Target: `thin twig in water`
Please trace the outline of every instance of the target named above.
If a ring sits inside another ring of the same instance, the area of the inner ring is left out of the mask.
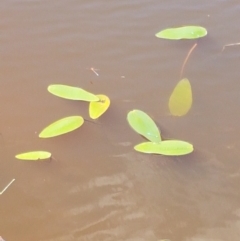
[[[93,124],[95,124],[99,125],[101,124],[88,119],[84,119],[84,120]]]
[[[92,71],[95,75],[99,76],[99,75],[96,70],[97,70],[99,69],[94,69],[93,67],[89,70],[93,70]]]
[[[0,193],[1,196],[9,187],[15,180],[16,179],[12,179],[12,180]]]
[[[240,41],[239,43],[232,43],[224,45],[222,49],[222,53],[224,51],[225,47],[235,46],[240,45]]]
[[[191,49],[189,51],[183,63],[180,74],[180,80],[182,77],[182,73],[183,75],[184,68],[191,54],[197,45],[197,43],[195,43]]]
[[[96,69],[93,67],[90,68],[86,68],[87,70],[91,70],[96,76],[98,76],[100,75],[96,72],[101,69]]]

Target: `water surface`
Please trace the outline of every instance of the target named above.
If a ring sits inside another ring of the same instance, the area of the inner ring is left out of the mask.
[[[155,241],[163,239],[174,241],[238,241],[240,233],[239,150],[240,87],[238,61],[240,46],[230,47],[221,52],[223,45],[240,41],[238,23],[240,8],[237,1],[142,1],[97,1],[55,0],[49,1],[25,0],[2,0],[0,4],[0,48],[1,58],[0,62],[1,134],[0,187],[1,191],[14,177],[16,182],[0,197],[0,235],[7,241],[13,240],[66,241],[77,240],[81,241],[94,240]],[[38,134],[43,127],[60,118],[71,115],[81,115],[88,119],[88,107],[86,103],[67,101],[50,95],[47,91],[47,85],[56,83],[78,86],[97,94],[104,93],[111,98],[112,104],[108,112],[94,124],[88,122],[80,129],[67,135],[47,140],[38,140]],[[185,140],[194,144],[195,151],[192,155],[176,158],[146,155],[134,152],[133,146],[144,139],[133,132],[126,122],[126,114],[133,109],[141,109],[153,117],[161,129],[164,137]],[[166,41],[155,38],[154,34],[164,28],[183,25],[202,25],[208,29],[208,36],[197,41],[198,45],[188,61],[184,74],[192,83],[194,102],[191,112],[183,118],[174,118],[169,115],[167,104],[173,88],[179,80],[180,69],[186,55],[196,41]],[[52,162],[28,163],[15,160],[15,154],[35,149],[44,149],[52,152],[55,158]],[[91,66],[98,69],[99,77],[90,70]]]

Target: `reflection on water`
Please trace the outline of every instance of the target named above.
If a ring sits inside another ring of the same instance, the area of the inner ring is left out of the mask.
[[[155,241],[164,239],[190,241],[213,241],[227,240],[238,241],[240,233],[239,152],[239,75],[237,63],[238,53],[237,46],[227,48],[221,53],[223,45],[239,40],[237,25],[232,24],[238,17],[237,1],[202,1],[198,3],[186,1],[113,1],[46,1],[2,0],[0,4],[1,25],[0,97],[2,102],[0,137],[1,159],[0,191],[12,178],[17,179],[0,198],[0,235],[6,240],[37,240],[41,241],[72,240],[104,240]],[[63,100],[50,95],[46,90],[48,85],[56,83],[78,86],[97,94],[104,93],[110,97],[112,105],[106,114],[98,120],[97,125],[88,122],[78,130],[67,135],[47,140],[40,140],[37,136],[40,129],[57,119],[76,114],[88,118],[87,104]],[[173,118],[168,114],[167,103],[172,90],[178,81],[181,65],[187,53],[194,43],[186,41],[161,41],[153,35],[162,28],[196,23],[207,28],[210,34],[199,42],[185,69],[185,76],[192,82],[194,106],[186,117]],[[186,140],[194,144],[196,151],[187,156],[173,158],[136,153],[133,149],[134,144],[141,142],[142,138],[133,132],[126,121],[126,114],[133,109],[140,109],[148,113],[158,124],[165,138]],[[34,149],[43,149],[53,152],[54,160],[50,162],[32,163],[21,162],[14,159],[15,154]],[[96,74],[90,68],[99,69]]]

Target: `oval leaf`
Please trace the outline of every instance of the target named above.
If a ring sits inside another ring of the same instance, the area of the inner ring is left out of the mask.
[[[66,117],[55,122],[46,127],[39,135],[40,138],[48,138],[64,134],[72,131],[78,128],[84,123],[84,119],[80,116],[69,116],[71,117]]]
[[[203,37],[207,35],[207,30],[204,28],[200,26],[183,26],[185,27],[172,28],[166,29],[159,32],[155,34],[156,37],[164,39],[176,40],[183,39],[197,39]]]
[[[187,142],[178,140],[167,140],[159,143],[147,142],[141,143],[135,146],[134,149],[139,152],[154,154],[159,154],[169,156],[179,156],[188,154],[192,152],[193,152],[193,145]]]
[[[191,85],[188,79],[185,78],[180,81],[179,82],[174,89],[170,97],[169,102],[169,109],[172,115],[177,116],[182,116],[188,113],[188,112],[191,108],[192,104],[192,94]]]
[[[96,95],[99,99],[99,101],[90,102],[89,109],[89,114],[92,119],[96,119],[98,118],[109,108],[110,104],[110,99],[105,95]]]
[[[147,139],[153,142],[160,142],[161,140],[160,132],[154,121],[144,112],[139,110],[133,110],[128,113],[127,118],[129,125],[138,133],[143,136]]]
[[[33,152],[28,152],[19,154],[15,156],[17,159],[22,160],[30,160],[35,161],[40,160],[47,159],[51,157],[51,153],[50,152],[42,151],[31,151]]]
[[[80,88],[76,87],[69,86],[65,85],[55,84],[57,85],[51,85],[48,87],[48,91],[54,95],[55,95],[62,98],[73,100],[92,101],[98,101],[99,99],[97,96]]]

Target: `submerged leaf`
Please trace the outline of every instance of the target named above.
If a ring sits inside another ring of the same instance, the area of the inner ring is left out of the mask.
[[[51,157],[51,153],[50,152],[42,151],[31,151],[33,152],[28,152],[19,154],[15,156],[17,159],[24,160],[30,160],[35,161],[40,160],[47,159]]]
[[[96,119],[98,118],[109,108],[110,104],[110,99],[105,95],[96,95],[99,99],[99,101],[90,102],[89,109],[89,114],[92,119]]]
[[[173,40],[186,39],[195,39],[203,37],[207,35],[207,30],[204,28],[200,26],[186,26],[182,27],[165,29],[155,34],[156,37],[160,38]]]
[[[48,86],[48,91],[54,95],[55,95],[62,98],[73,100],[92,101],[98,101],[99,99],[97,96],[80,88],[76,87],[69,86],[65,85],[55,84],[56,85],[52,85]]]
[[[140,110],[133,110],[128,113],[127,118],[129,125],[138,133],[143,136],[147,139],[153,142],[160,142],[161,140],[160,132],[154,121],[144,112]]]
[[[80,116],[69,116],[71,117],[66,117],[55,122],[46,127],[39,135],[40,138],[47,138],[56,136],[64,134],[72,131],[78,128],[84,123],[84,119]]]
[[[189,143],[184,141],[176,140],[166,140],[159,143],[147,142],[141,143],[135,146],[134,149],[137,151],[145,153],[155,154],[159,154],[169,156],[176,156],[185,155],[190,153],[193,151],[193,147],[192,144]]]
[[[188,112],[191,108],[192,104],[192,94],[191,85],[188,79],[185,78],[178,82],[171,95],[169,101],[169,109],[172,115],[177,116],[182,116],[188,113]]]

